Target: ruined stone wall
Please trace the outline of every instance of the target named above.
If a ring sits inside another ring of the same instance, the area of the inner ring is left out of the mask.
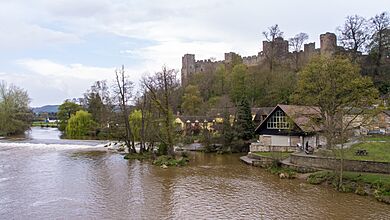
[[[328,33],[322,34],[320,36],[320,54],[326,56],[330,56],[336,53],[337,47],[337,38],[335,34],[327,32]]]
[[[242,57],[243,64],[247,66],[262,66],[269,65],[265,62],[271,53],[276,62],[284,66],[294,69],[300,69],[308,63],[313,56],[320,55],[330,56],[344,51],[343,48],[337,46],[337,38],[335,34],[328,32],[320,35],[320,48],[316,48],[314,42],[312,43],[304,44],[304,48],[303,51],[295,52],[289,52],[289,42],[280,37],[276,38],[274,43],[263,41],[263,50],[256,55],[244,57]],[[238,54],[233,52],[225,53],[224,60],[218,61],[205,60],[195,61],[195,54],[187,54],[182,57],[182,85],[185,85],[192,74],[204,72],[211,72],[216,70],[219,65],[228,65],[232,63],[234,59],[241,56]]]

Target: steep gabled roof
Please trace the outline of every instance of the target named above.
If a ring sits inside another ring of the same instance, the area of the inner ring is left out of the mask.
[[[320,115],[320,109],[317,107],[313,106],[309,106],[287,105],[281,105],[279,104],[269,113],[267,117],[256,129],[256,131],[262,127],[264,125],[277,109],[281,109],[292,121],[296,126],[304,132],[316,132],[321,130],[319,126],[315,123],[317,119],[321,118]]]

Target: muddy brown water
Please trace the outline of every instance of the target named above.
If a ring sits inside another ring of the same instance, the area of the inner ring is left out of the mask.
[[[353,194],[339,193],[327,187],[310,185],[298,180],[283,180],[261,169],[245,165],[239,161],[239,155],[220,155],[197,153],[190,154],[191,162],[188,167],[163,169],[152,165],[147,162],[127,161],[120,155],[106,152],[101,142],[59,140],[57,131],[53,129],[44,130],[36,128],[27,140],[1,140],[0,145],[0,219],[390,219],[390,205],[383,204],[370,197],[364,197]]]

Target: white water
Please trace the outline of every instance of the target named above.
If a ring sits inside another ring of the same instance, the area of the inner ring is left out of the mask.
[[[47,150],[49,149],[58,151],[61,150],[83,149],[103,148],[105,144],[90,145],[74,144],[67,144],[47,143],[27,143],[23,142],[19,143],[9,142],[0,142],[0,147],[9,148],[22,148],[26,149],[27,148],[32,150],[35,149],[43,149]]]

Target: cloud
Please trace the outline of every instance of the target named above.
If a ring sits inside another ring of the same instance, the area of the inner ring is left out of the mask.
[[[202,1],[184,0],[180,1],[174,0],[98,0],[36,0],[32,1],[20,0],[0,1],[0,43],[1,57],[0,77],[19,84],[30,91],[36,103],[61,101],[65,98],[79,97],[96,80],[111,79],[114,73],[114,66],[124,64],[135,82],[146,72],[160,71],[162,65],[177,69],[181,68],[181,57],[186,53],[194,53],[197,59],[207,59],[211,57],[223,59],[224,53],[232,51],[237,52],[244,56],[253,55],[260,51],[263,38],[261,32],[271,25],[278,24],[287,38],[301,32],[309,32],[310,40],[318,42],[319,34],[333,30],[342,23],[346,15],[359,14],[368,17],[380,12],[388,2],[381,0],[375,4],[369,4],[363,0],[355,0],[354,4],[332,0],[322,6],[322,10],[315,10],[304,0],[296,0],[293,5],[281,1],[277,2],[222,0],[206,0]],[[14,59],[20,70],[13,70]],[[104,36],[104,40],[95,36]],[[115,39],[115,43],[107,39]],[[332,10],[332,17],[328,14]]]
[[[91,86],[94,81],[101,80],[107,80],[110,85],[113,81],[115,68],[106,68],[91,66],[87,66],[80,64],[73,64],[65,65],[46,59],[22,59],[15,63],[21,67],[24,74],[10,73],[2,73],[8,77],[4,80],[8,82],[13,83],[23,88],[28,88],[28,92],[33,101],[34,106],[42,105],[46,103],[58,103],[69,98],[73,98],[82,97],[83,93]]]

